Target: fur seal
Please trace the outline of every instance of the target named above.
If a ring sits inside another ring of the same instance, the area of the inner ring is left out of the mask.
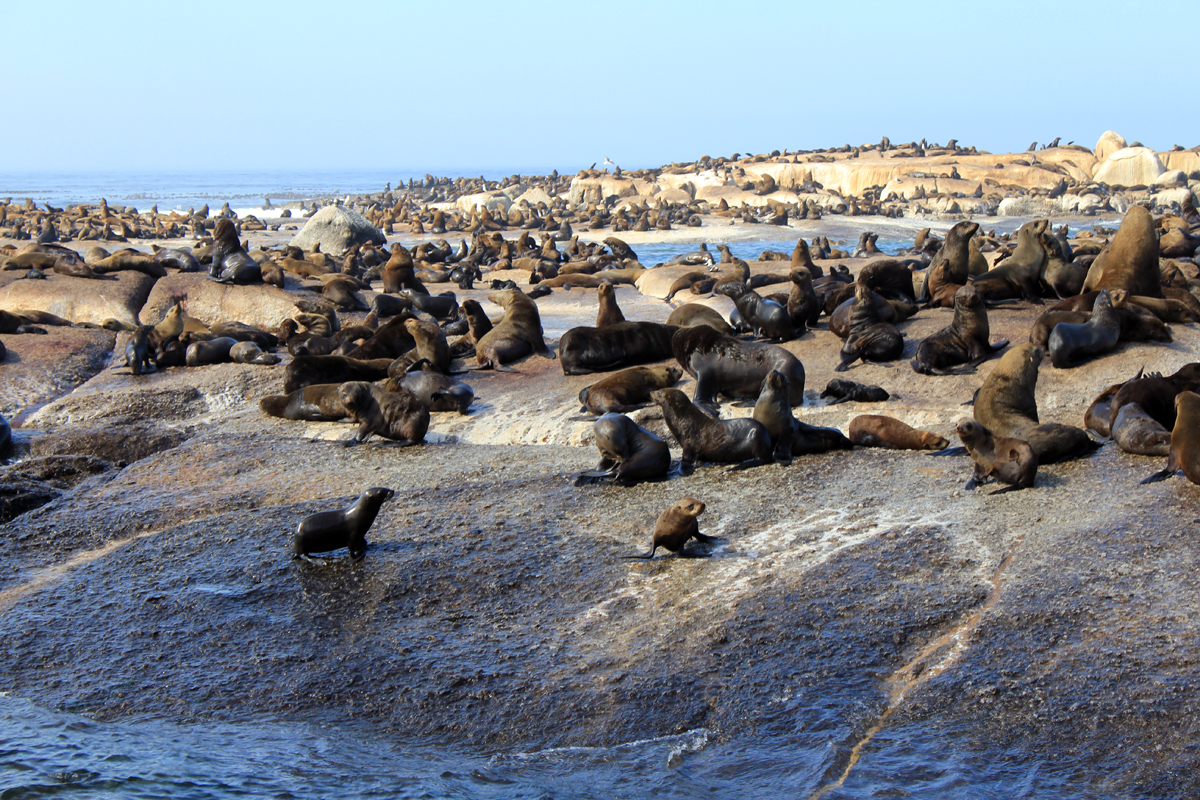
[[[148,367],[150,363],[150,336],[153,330],[152,326],[138,326],[127,342],[125,349],[126,363],[133,375],[141,375]]]
[[[1056,367],[1062,369],[1078,365],[1089,357],[1106,353],[1115,348],[1120,337],[1121,323],[1107,290],[1101,290],[1087,322],[1078,324],[1062,322],[1054,326],[1048,338],[1048,350],[1051,363]]]
[[[287,394],[310,385],[330,383],[342,383],[350,381],[370,381],[383,380],[388,377],[388,367],[394,362],[392,358],[364,360],[342,356],[327,355],[323,356],[295,356],[285,369],[285,380],[283,392]]]
[[[423,443],[430,419],[429,411],[416,395],[403,388],[391,393],[362,380],[342,383],[338,390],[342,401],[352,419],[360,423],[356,436],[346,443],[365,442],[373,433],[394,441],[402,447]]]
[[[373,523],[383,503],[395,494],[391,488],[372,487],[361,494],[354,504],[343,510],[320,512],[307,516],[299,523],[294,539],[293,558],[309,560],[308,556],[313,553],[327,552],[347,546],[351,562],[357,562],[363,558],[368,545],[365,536]]]
[[[581,390],[578,398],[583,405],[581,411],[599,415],[611,412],[625,413],[642,407],[651,401],[651,393],[655,390],[673,386],[682,376],[682,370],[676,367],[661,366],[657,367],[636,367],[623,370]]]
[[[507,289],[491,293],[487,299],[505,309],[505,317],[476,342],[477,368],[490,368],[498,371],[517,372],[503,365],[533,352],[552,359],[557,357],[553,350],[546,344],[536,303],[519,290]]]
[[[667,320],[666,324],[679,327],[689,327],[697,325],[707,325],[726,335],[733,335],[733,330],[719,312],[712,308],[698,303],[687,303],[673,310]]]
[[[452,358],[445,334],[436,323],[422,319],[409,319],[404,322],[405,328],[415,341],[413,364],[424,362],[434,371],[444,374],[450,374]]]
[[[1122,450],[1129,453],[1140,455],[1164,457],[1169,455],[1172,432],[1153,419],[1136,403],[1128,403],[1121,407],[1111,429],[1111,436]]]
[[[577,327],[566,331],[559,341],[559,358],[564,375],[577,375],[611,370],[634,365],[668,359],[673,355],[672,338],[678,328],[658,323],[640,322],[622,322],[599,328]]]
[[[433,295],[418,292],[412,289],[407,288],[400,291],[400,295],[410,301],[413,307],[440,320],[454,319],[458,313],[459,306],[455,295],[451,292],[438,295]]]
[[[697,517],[706,510],[706,505],[700,500],[690,497],[685,497],[661,513],[656,522],[652,536],[651,550],[645,554],[625,557],[637,559],[651,559],[659,546],[671,552],[679,552],[692,537],[703,543],[711,542],[714,538],[701,534],[698,530]]]
[[[198,341],[187,345],[185,360],[188,367],[225,363],[231,361],[230,351],[238,342],[230,337],[219,337],[206,341]]]
[[[613,284],[605,282],[597,286],[598,310],[596,324],[596,328],[602,328],[626,321],[624,316],[618,305]]]
[[[816,293],[811,272],[803,267],[794,267],[788,275],[792,285],[789,291],[786,307],[798,337],[807,329],[816,329],[822,308],[822,304]]]
[[[756,292],[740,282],[729,282],[717,287],[716,292],[731,298],[743,320],[748,324],[758,338],[780,342],[790,341],[796,337],[797,332],[787,309],[782,305],[772,300],[765,299]]]
[[[1166,468],[1146,478],[1142,483],[1156,482],[1171,477],[1181,470],[1190,482],[1200,485],[1200,437],[1196,434],[1200,429],[1200,396],[1191,391],[1181,391],[1175,398],[1176,420],[1172,430]]]
[[[1085,292],[1100,289],[1123,289],[1130,295],[1141,295],[1158,298],[1162,296],[1159,265],[1159,246],[1154,221],[1149,210],[1141,206],[1134,206],[1129,209],[1111,242],[1091,263],[1083,287]]]
[[[980,296],[973,286],[966,285],[956,291],[954,303],[954,316],[951,324],[923,340],[918,346],[915,358],[910,362],[914,371],[922,374],[943,375],[972,370],[1007,346],[1009,340],[1002,340],[994,345],[990,344],[990,328],[986,309]]]
[[[281,358],[273,353],[265,352],[253,341],[241,341],[230,348],[229,355],[235,363],[263,365],[271,365],[280,364]]]
[[[882,415],[860,415],[851,420],[849,427],[849,439],[855,445],[866,447],[877,447],[891,449],[920,450],[936,451],[945,449],[949,443],[946,438],[932,432],[916,429],[896,419]]]
[[[841,362],[834,369],[839,372],[847,371],[856,360],[884,362],[899,358],[903,351],[904,343],[902,336],[894,325],[882,321],[877,308],[870,295],[871,291],[865,284],[856,283],[855,300],[850,313],[850,331],[840,352]]]
[[[994,479],[1009,485],[990,493],[997,494],[1032,487],[1036,478],[1038,459],[1030,444],[1018,438],[997,436],[977,422],[967,420],[959,423],[955,429],[974,461],[974,475],[964,488],[973,489]]]
[[[852,443],[836,429],[812,426],[797,420],[792,413],[789,382],[787,377],[777,370],[772,370],[764,378],[752,417],[766,428],[773,445],[773,459],[784,466],[790,465],[794,456],[821,453],[834,449],[852,449]]]
[[[671,461],[669,448],[661,438],[638,425],[622,413],[606,413],[594,421],[593,428],[597,446],[601,454],[601,460],[596,470],[582,472],[579,479],[613,478],[619,485],[630,486],[639,482],[661,480],[667,477]]]
[[[826,405],[833,405],[848,401],[863,402],[884,402],[890,398],[890,394],[881,387],[873,385],[866,385],[852,381],[837,379],[832,379],[820,394],[821,398],[835,398]]]
[[[224,218],[217,221],[213,236],[212,260],[209,271],[209,279],[218,282],[240,284],[260,283],[262,279],[261,267],[243,248],[238,239],[236,228],[230,219]]]
[[[793,407],[802,405],[805,377],[803,365],[792,353],[775,344],[745,342],[725,335],[706,325],[678,329],[672,338],[673,351],[678,364],[697,381],[693,398],[697,405],[714,413],[718,407],[718,393],[734,398],[758,398],[764,377],[773,369],[777,369],[789,379],[789,400]]]
[[[1192,362],[1185,365],[1171,375],[1165,377],[1155,374],[1132,379],[1119,387],[1113,397],[1110,405],[1109,422],[1110,430],[1114,425],[1121,407],[1129,403],[1137,403],[1152,418],[1169,430],[1173,429],[1177,423],[1175,398],[1180,392],[1200,390],[1200,362]]]
[[[684,475],[693,473],[696,460],[738,464],[737,469],[749,468],[770,462],[772,449],[770,437],[766,429],[758,422],[752,419],[717,420],[710,417],[696,406],[678,389],[669,388],[653,391],[651,397],[663,410],[664,420],[682,449],[681,470]]]
[[[260,409],[267,415],[290,420],[309,421],[334,421],[343,419],[350,416],[339,394],[340,383],[310,385],[284,395],[269,395],[259,400]]]
[[[1039,366],[1045,355],[1044,349],[1031,344],[1021,344],[1012,348],[1001,357],[979,390],[974,405],[974,419],[995,435],[1025,440],[1033,448],[1039,463],[1046,464],[1090,454],[1097,446],[1084,430],[1059,423],[1039,424],[1035,393]]]

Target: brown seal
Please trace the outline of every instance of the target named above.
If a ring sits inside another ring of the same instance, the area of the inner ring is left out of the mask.
[[[694,403],[716,415],[718,393],[734,398],[758,398],[763,380],[771,370],[777,369],[788,378],[790,389],[789,399],[793,407],[802,404],[805,376],[803,365],[795,355],[778,345],[746,342],[723,334],[705,325],[678,329],[671,340],[676,362],[696,380]]]
[[[285,395],[271,395],[261,398],[259,402],[260,408],[267,415],[291,420],[314,421],[334,421],[346,418],[349,414],[339,394],[340,383],[309,385]]]
[[[339,388],[340,397],[351,418],[360,423],[356,436],[346,444],[365,442],[373,433],[394,441],[403,447],[423,443],[430,419],[429,411],[415,394],[402,388],[392,392],[362,381],[344,382]]]
[[[726,335],[733,335],[733,330],[717,310],[698,303],[687,303],[673,310],[667,320],[666,324],[681,327],[689,327],[697,325],[707,325]]]
[[[1084,430],[1059,423],[1039,424],[1035,393],[1039,367],[1045,355],[1044,349],[1031,344],[1022,344],[1014,347],[1001,357],[980,388],[974,403],[974,418],[995,435],[1021,439],[1029,443],[1036,454],[1039,464],[1051,463],[1090,454],[1097,446]]]
[[[794,267],[788,275],[792,285],[789,291],[786,308],[798,336],[807,329],[816,329],[822,308],[822,305],[817,295],[813,284],[812,273],[804,267]]]
[[[671,552],[679,552],[692,537],[703,543],[711,542],[714,538],[698,533],[697,517],[707,508],[704,502],[691,497],[685,497],[664,511],[657,519],[652,536],[651,550],[643,555],[628,556],[625,558],[651,559],[659,546]]]
[[[401,387],[415,394],[431,412],[457,412],[462,415],[469,414],[470,406],[474,399],[474,393],[470,386],[449,376],[435,372],[419,370],[410,370],[401,375],[390,378],[381,385],[386,391],[394,391]]]
[[[405,321],[405,328],[415,341],[415,357],[411,364],[427,363],[431,370],[444,374],[449,374],[452,360],[450,348],[443,331],[435,322],[419,319],[410,319]]]
[[[566,331],[559,341],[560,364],[565,375],[575,375],[607,371],[630,366],[669,359],[673,355],[672,337],[678,329],[672,326],[646,321],[618,323],[601,328],[575,327]]]
[[[1038,459],[1030,444],[1018,438],[997,436],[977,422],[967,420],[959,423],[956,430],[975,463],[974,475],[964,488],[973,489],[994,479],[1009,485],[990,493],[997,494],[1032,487],[1036,478]]]
[[[604,281],[597,288],[597,296],[599,305],[595,327],[600,328],[626,321],[618,305],[613,284]]]
[[[990,328],[986,309],[981,298],[973,286],[968,285],[960,288],[955,295],[953,322],[949,326],[924,339],[918,346],[915,358],[911,362],[912,369],[921,374],[940,375],[972,370],[1007,346],[1008,340],[1002,340],[994,345],[990,343]]]
[[[1200,362],[1190,362],[1171,375],[1165,377],[1155,374],[1135,378],[1122,385],[1115,393],[1110,405],[1109,424],[1111,429],[1122,406],[1129,403],[1138,403],[1147,414],[1169,430],[1176,426],[1176,396],[1183,391],[1200,391]]]
[[[735,469],[749,468],[770,462],[772,449],[770,437],[766,429],[758,422],[752,419],[717,420],[710,417],[677,389],[668,388],[654,391],[650,397],[662,408],[665,422],[682,448],[681,471],[685,475],[693,473],[696,460],[739,464]]]
[[[1083,287],[1085,292],[1106,288],[1111,290],[1120,289],[1131,295],[1142,295],[1150,297],[1162,297],[1160,277],[1158,240],[1153,218],[1149,210],[1141,206],[1133,206],[1126,214],[1113,240],[1091,263]]]
[[[1165,469],[1148,477],[1141,483],[1147,483],[1165,479],[1182,470],[1187,479],[1195,484],[1200,484],[1200,415],[1200,396],[1191,391],[1182,391],[1175,397],[1176,419],[1171,435],[1167,464]]]
[[[309,560],[308,554],[326,552],[347,547],[351,561],[356,562],[364,557],[367,546],[365,536],[376,518],[382,504],[395,494],[391,488],[373,487],[362,493],[354,504],[343,510],[320,512],[307,516],[299,523],[294,539],[293,558]]]
[[[477,341],[476,350],[477,368],[490,368],[498,371],[517,372],[503,365],[531,353],[537,353],[552,359],[557,357],[553,350],[546,344],[536,303],[518,289],[507,289],[489,294],[488,299],[505,309],[505,316],[500,322]]]
[[[774,460],[785,466],[790,465],[794,456],[821,453],[836,449],[852,449],[852,443],[836,429],[809,425],[796,419],[793,414],[789,379],[779,370],[771,370],[764,378],[751,417],[766,429],[772,443]]]
[[[384,358],[368,360],[331,355],[320,356],[295,356],[285,368],[285,380],[283,391],[286,395],[309,385],[332,383],[340,384],[349,381],[370,381],[383,380],[388,377],[388,368],[393,362],[394,358]]]
[[[598,415],[613,412],[625,413],[642,407],[651,401],[651,393],[655,390],[673,386],[682,376],[682,370],[669,366],[637,367],[622,370],[580,391],[579,399],[583,406],[582,411]]]
[[[850,313],[850,331],[840,352],[840,362],[834,369],[839,372],[847,371],[856,360],[880,362],[890,361],[899,358],[903,351],[904,343],[902,336],[894,325],[882,321],[868,287],[861,283],[856,283],[855,300]]]
[[[1153,419],[1136,403],[1129,403],[1122,406],[1111,429],[1111,436],[1122,450],[1132,454],[1163,457],[1169,455],[1172,432]]]
[[[593,428],[597,447],[602,455],[597,469],[581,473],[576,482],[577,486],[586,480],[611,478],[621,485],[630,486],[643,481],[653,481],[665,479],[669,471],[671,459],[668,446],[656,435],[639,426],[623,414],[607,413],[595,420]]]
[[[949,443],[946,438],[935,433],[914,428],[896,419],[882,415],[860,415],[851,420],[849,427],[849,438],[854,445],[866,447],[877,447],[890,449],[927,450],[935,451],[945,449]]]
[[[208,275],[209,279],[223,283],[246,284],[262,282],[261,267],[246,251],[239,242],[236,229],[232,221],[227,218],[222,218],[217,221],[213,236],[212,259]]]
[[[410,289],[421,294],[429,294],[422,281],[416,278],[414,264],[410,252],[398,243],[392,245],[390,258],[382,268],[380,272],[384,287],[384,292],[391,294],[397,293],[404,289]]]

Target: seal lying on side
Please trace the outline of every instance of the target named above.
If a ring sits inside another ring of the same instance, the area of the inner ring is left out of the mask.
[[[291,420],[316,421],[334,421],[346,418],[349,414],[339,394],[340,383],[309,385],[287,394],[266,396],[259,400],[260,409],[268,415]]]
[[[363,360],[341,356],[327,355],[329,356],[297,356],[286,366],[283,393],[288,394],[309,385],[332,383],[340,384],[349,381],[374,381],[386,379],[388,375],[388,368],[393,362],[393,358],[382,358]]]
[[[308,554],[326,552],[347,547],[351,561],[356,562],[363,558],[368,545],[365,536],[373,523],[383,503],[395,495],[391,488],[373,487],[364,492],[351,507],[342,510],[321,512],[307,516],[299,524],[294,538],[293,559],[311,560]]]
[[[1147,414],[1168,429],[1174,429],[1177,421],[1175,397],[1182,391],[1200,391],[1200,362],[1191,362],[1183,366],[1173,374],[1165,377],[1153,374],[1144,377],[1140,375],[1120,386],[1111,400],[1109,414],[1109,427],[1115,426],[1116,417],[1123,406],[1132,402],[1138,403]]]
[[[702,324],[710,326],[724,334],[731,335],[733,330],[720,313],[710,307],[695,303],[687,303],[673,310],[667,320],[666,325],[682,327],[689,327]]]
[[[782,347],[766,343],[749,343],[722,334],[706,325],[680,329],[673,335],[672,344],[675,357],[680,366],[697,381],[693,399],[697,405],[715,414],[718,404],[717,393],[736,398],[757,398],[764,378],[774,368],[788,377],[790,389],[789,400],[793,407],[802,405],[805,376],[803,365],[795,356]]]
[[[1008,340],[1003,340],[993,345],[989,343],[990,331],[986,308],[974,286],[966,285],[957,290],[954,299],[954,316],[951,325],[929,336],[919,344],[915,358],[911,362],[912,369],[920,374],[941,375],[950,374],[956,370],[950,368],[962,366],[962,371],[969,371],[988,359],[1008,345]]]
[[[666,478],[671,462],[669,448],[661,438],[638,425],[623,414],[607,413],[597,419],[592,426],[601,455],[601,460],[596,470],[582,472],[576,485],[584,479],[613,478],[619,485],[630,486],[642,481],[654,481]]]
[[[1037,458],[1031,446],[1021,439],[995,436],[984,426],[972,421],[963,421],[958,424],[956,430],[975,463],[974,477],[963,488],[972,489],[993,479],[1009,485],[990,494],[997,494],[1032,487],[1036,478]]]
[[[840,379],[831,379],[827,385],[826,389],[821,392],[820,397],[825,398],[834,397],[827,405],[833,405],[849,401],[862,402],[884,402],[890,398],[890,394],[880,386],[862,384],[857,382]]]
[[[651,559],[659,546],[673,552],[678,552],[692,537],[701,542],[711,542],[714,538],[699,533],[696,519],[707,508],[703,502],[695,498],[685,497],[660,514],[656,522],[652,537],[652,543],[650,551],[644,555],[626,556],[626,558]]]
[[[403,447],[423,443],[429,424],[429,411],[416,395],[404,389],[394,392],[388,392],[372,384],[360,381],[342,383],[339,389],[341,400],[352,418],[361,424],[355,438],[346,443],[365,442],[373,433],[394,441]]]
[[[682,376],[682,371],[675,367],[660,366],[656,367],[636,367],[623,370],[581,390],[579,399],[583,406],[580,411],[598,415],[613,412],[623,413],[637,409],[651,402],[651,393],[655,390],[673,386]]]
[[[921,450],[939,451],[946,448],[949,443],[946,438],[932,432],[916,429],[896,419],[882,415],[860,415],[851,420],[849,427],[849,438],[854,445],[892,449]]]
[[[1151,417],[1136,403],[1129,403],[1121,407],[1111,430],[1112,437],[1124,452],[1140,455],[1164,457],[1169,455],[1172,433]]]
[[[1190,391],[1182,391],[1175,397],[1176,413],[1176,420],[1171,436],[1167,464],[1165,469],[1146,478],[1142,483],[1159,481],[1172,476],[1181,470],[1190,482],[1200,485],[1200,395]]]
[[[398,387],[414,393],[429,410],[438,412],[455,411],[462,415],[469,414],[469,409],[474,399],[474,393],[470,386],[449,376],[434,372],[418,370],[411,370],[401,376],[390,378],[382,385],[386,390],[395,392]]]
[[[696,460],[726,463],[739,463],[738,469],[748,468],[771,462],[772,449],[769,433],[760,423],[752,419],[717,420],[710,417],[698,408],[678,389],[668,388],[652,392],[652,399],[661,406],[666,424],[682,448],[681,472],[686,475],[693,473]]]
[[[619,322],[605,327],[575,327],[565,332],[559,342],[559,357],[564,375],[576,375],[609,370],[668,359],[673,356],[672,337],[679,328],[652,322]]]
[[[1048,339],[1048,350],[1051,363],[1060,369],[1078,365],[1092,356],[1104,354],[1114,349],[1120,337],[1121,323],[1107,290],[1100,290],[1088,322],[1078,324],[1061,322],[1053,328]]]

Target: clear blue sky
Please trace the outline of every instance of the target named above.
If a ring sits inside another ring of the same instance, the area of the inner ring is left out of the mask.
[[[988,3],[960,2],[643,2],[557,3],[453,2],[128,2],[20,3],[5,4],[4,100],[9,115],[0,130],[1,170],[409,169],[550,168],[571,172],[607,157],[628,168],[742,152],[824,147],[875,141],[949,140],[999,153],[1060,137],[1091,147],[1107,128],[1159,149],[1197,145],[1199,115],[1191,108],[1192,52],[1186,40],[1197,13],[1194,1]]]

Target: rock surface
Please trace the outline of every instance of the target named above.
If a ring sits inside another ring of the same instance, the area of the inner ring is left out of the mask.
[[[359,213],[334,205],[330,205],[319,209],[289,243],[307,251],[313,250],[315,246],[320,245],[322,251],[336,257],[341,257],[354,245],[371,243],[378,245],[386,245],[386,238],[382,232]]]

